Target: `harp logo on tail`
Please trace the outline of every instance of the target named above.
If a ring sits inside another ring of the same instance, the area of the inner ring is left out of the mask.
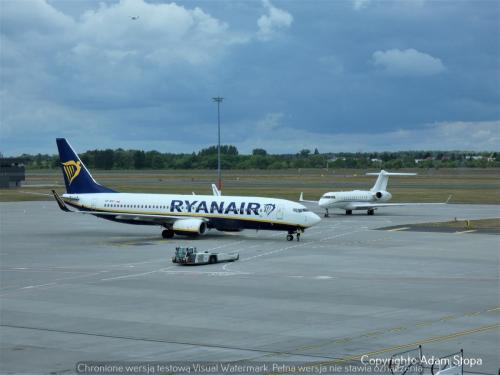
[[[64,163],[62,163],[65,174],[69,182],[70,185],[74,179],[79,175],[81,168],[81,166],[80,161],[75,162],[74,160],[71,160]]]

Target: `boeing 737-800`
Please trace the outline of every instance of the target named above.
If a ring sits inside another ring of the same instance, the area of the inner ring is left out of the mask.
[[[162,234],[163,238],[172,238],[175,234],[196,236],[205,234],[209,228],[223,231],[239,231],[245,229],[287,231],[287,240],[293,240],[295,234],[300,240],[300,233],[319,222],[320,218],[301,204],[283,199],[237,196],[221,196],[157,194],[120,193],[98,184],[66,140],[59,137],[57,143],[62,170],[67,192],[60,197],[54,190],[53,194],[62,211],[93,215],[105,219],[127,224],[156,225],[163,228]],[[69,207],[76,209],[74,212]]]
[[[413,176],[417,173],[393,173],[382,170],[377,173],[366,173],[366,175],[377,175],[378,177],[373,187],[368,191],[355,190],[351,191],[339,191],[326,193],[317,201],[303,200],[303,192],[300,196],[299,201],[304,202],[316,203],[321,207],[325,209],[325,217],[329,217],[329,210],[334,208],[343,209],[347,215],[351,215],[353,210],[367,210],[367,215],[373,215],[376,209],[383,207],[417,205],[438,205],[447,203],[451,197],[451,195],[445,203],[386,203],[393,197],[387,190],[388,180],[389,176]]]

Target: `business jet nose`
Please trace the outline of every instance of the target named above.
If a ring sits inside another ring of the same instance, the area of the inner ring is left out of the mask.
[[[318,201],[318,205],[323,208],[326,208],[328,205],[329,200],[325,199],[321,199]]]
[[[321,218],[316,214],[312,212],[309,212],[308,222],[311,226],[318,224],[321,220]]]

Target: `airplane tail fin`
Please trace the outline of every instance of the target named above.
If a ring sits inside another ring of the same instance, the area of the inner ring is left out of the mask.
[[[415,173],[403,173],[387,172],[384,170],[379,171],[381,172],[373,173],[366,173],[366,175],[377,175],[378,177],[374,185],[370,190],[370,191],[375,192],[383,191],[387,191],[387,187],[389,176],[411,176],[418,175]]]
[[[101,185],[96,182],[78,156],[69,144],[65,138],[57,138],[56,141],[58,148],[61,165],[67,193],[73,194],[96,193],[103,193],[114,192],[114,191]]]

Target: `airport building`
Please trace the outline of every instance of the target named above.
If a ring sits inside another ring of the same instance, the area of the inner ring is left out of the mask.
[[[23,159],[13,158],[0,158],[0,188],[13,188],[20,187],[23,180],[25,180],[25,168]]]

